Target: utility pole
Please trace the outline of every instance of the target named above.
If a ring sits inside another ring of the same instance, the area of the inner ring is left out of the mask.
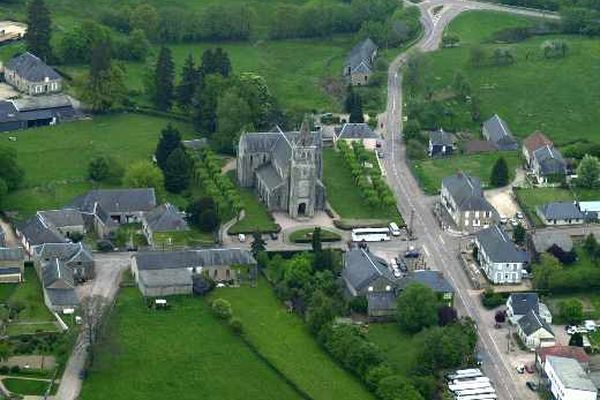
[[[411,209],[411,212],[409,224],[409,240],[413,240],[414,236],[413,231],[414,215],[415,213],[414,209]]]

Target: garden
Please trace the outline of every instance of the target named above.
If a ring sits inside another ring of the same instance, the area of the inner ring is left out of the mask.
[[[315,231],[315,228],[305,228],[293,231],[289,236],[289,240],[294,243],[312,243]],[[319,228],[319,237],[320,241],[325,242],[333,242],[341,240],[341,236],[337,233],[331,230],[323,228]]]

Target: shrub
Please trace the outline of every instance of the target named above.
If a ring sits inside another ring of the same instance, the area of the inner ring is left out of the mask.
[[[490,287],[483,292],[482,297],[482,303],[485,308],[492,309],[498,307],[505,303],[505,300],[502,294],[496,293]]]
[[[22,369],[18,366],[13,366],[10,368],[10,372],[13,373],[19,373],[21,370]]]
[[[229,320],[232,316],[232,309],[231,305],[228,301],[224,299],[219,298],[212,301],[211,308],[216,317],[223,320]]]
[[[9,373],[9,367],[7,366],[0,366],[0,374],[5,375]]]
[[[233,318],[229,321],[229,325],[233,332],[237,335],[241,335],[243,332],[243,326],[241,320],[237,318]]]
[[[367,296],[358,296],[349,301],[349,308],[353,311],[359,313],[365,313],[367,312],[368,304],[366,297]]]

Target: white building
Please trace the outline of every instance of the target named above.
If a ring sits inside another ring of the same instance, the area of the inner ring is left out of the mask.
[[[513,284],[520,283],[522,278],[522,271],[524,267],[529,261],[529,254],[525,251],[517,248],[505,231],[497,225],[480,231],[475,235],[474,244],[477,249],[477,260],[489,280],[495,284]]]
[[[517,328],[517,333],[520,338],[527,348],[533,351],[537,348],[555,346],[556,342],[553,332],[549,324],[534,310],[530,310],[527,314],[518,320],[516,324]]]
[[[552,356],[548,356],[545,363],[544,370],[548,378],[550,386],[550,391],[556,400],[597,400],[598,392],[596,387],[576,359]]]

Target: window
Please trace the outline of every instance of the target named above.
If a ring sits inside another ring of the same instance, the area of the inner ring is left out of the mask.
[[[231,279],[230,274],[231,271],[228,269],[226,271],[226,278],[227,280]]]
[[[479,218],[479,213],[480,215],[479,211],[475,211],[475,218]]]
[[[373,292],[373,287],[371,286],[368,287],[368,292]]]
[[[470,215],[469,211],[466,211],[465,214],[465,218],[469,218],[469,213]]]
[[[386,291],[391,291],[391,286],[387,285],[385,288]]]

